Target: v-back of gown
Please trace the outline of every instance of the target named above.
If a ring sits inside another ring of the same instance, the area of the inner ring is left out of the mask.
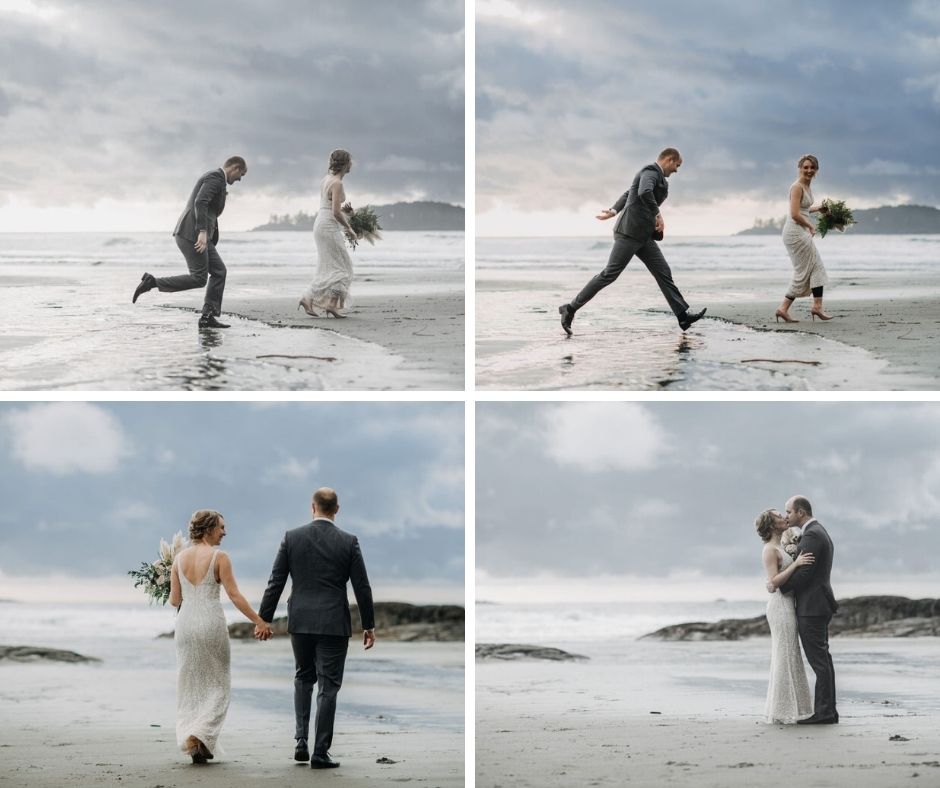
[[[778,589],[771,596],[767,606],[766,614],[771,634],[771,651],[770,676],[765,709],[765,722],[792,724],[811,715],[813,711],[813,703],[801,654],[794,596],[790,594],[784,594]],[[783,549],[775,548],[781,557],[781,572],[794,561]]]
[[[187,752],[186,741],[191,736],[198,738],[214,756],[222,753],[217,743],[230,701],[230,646],[228,630],[220,599],[220,584],[215,577],[215,565],[218,551],[214,550],[206,573],[198,585],[193,585],[178,566],[183,601],[176,621],[175,638],[177,657],[177,742],[181,750]]]
[[[811,235],[806,228],[794,221],[788,213],[783,227],[782,238],[794,269],[792,281],[786,293],[787,298],[793,299],[810,295],[812,288],[828,285],[828,277]],[[803,188],[801,193],[800,212],[803,218],[812,224],[811,215],[808,211],[812,204],[812,194]]]
[[[329,175],[324,177],[320,184],[320,205],[314,224],[314,236],[318,260],[316,274],[304,296],[315,305],[324,308],[330,306],[340,308],[348,306],[350,289],[353,276],[352,261],[344,241],[343,227],[333,215],[329,186],[335,179]]]

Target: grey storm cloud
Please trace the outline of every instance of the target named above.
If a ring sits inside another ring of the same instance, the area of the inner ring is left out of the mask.
[[[248,159],[253,189],[280,197],[310,192],[334,147],[349,148],[357,162],[358,189],[396,199],[407,193],[462,203],[464,192],[464,18],[463,3],[452,0],[410,0],[404,4],[365,0],[352,4],[290,0],[267,3],[232,0],[129,2],[98,0],[34,0],[38,15],[0,11],[0,118],[0,169],[5,171],[2,190],[41,205],[70,205],[103,196],[179,199],[180,182],[236,153]]]
[[[224,545],[244,577],[266,577],[284,530],[309,522],[311,493],[321,485],[337,489],[341,507],[338,525],[358,535],[374,580],[405,582],[441,581],[462,586],[464,569],[464,478],[463,407],[461,403],[338,403],[252,405],[241,403],[81,403],[2,404],[0,411],[0,574],[115,576],[156,555],[159,540],[186,528],[193,510],[212,508],[225,514],[228,534]]]
[[[708,577],[751,576],[759,565],[761,544],[754,528],[754,518],[766,508],[783,509],[788,496],[806,494],[837,544],[839,572],[850,575],[907,575],[937,573],[940,532],[940,404],[930,403],[674,403],[480,403],[477,408],[476,562],[491,577],[518,578],[548,575],[583,578],[604,574],[655,578],[686,571]]]
[[[935,143],[940,113],[940,5],[922,0],[888,3],[798,1],[793,3],[671,0],[649,4],[593,0],[574,5],[554,0],[511,0],[518,13],[512,17],[484,4],[477,32],[477,203],[485,211],[497,197],[525,210],[596,200],[598,194],[618,194],[634,171],[669,144],[681,148],[685,161],[675,199],[696,203],[737,195],[774,200],[785,194],[799,156],[810,151],[818,156],[828,189],[879,205],[901,198],[913,203],[940,205],[940,147]]]

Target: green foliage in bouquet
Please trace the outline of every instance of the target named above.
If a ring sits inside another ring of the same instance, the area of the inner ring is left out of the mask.
[[[167,603],[170,592],[170,579],[173,562],[176,556],[185,547],[182,532],[177,532],[170,544],[161,539],[160,546],[160,557],[152,563],[142,562],[139,569],[127,571],[129,575],[135,579],[134,586],[143,588],[144,592],[150,597],[152,603],[157,602],[163,605]]]
[[[375,240],[381,240],[379,217],[374,211],[372,207],[368,205],[351,212],[344,205],[344,209],[349,215],[349,222],[352,229],[358,239],[364,239],[374,246]],[[350,242],[351,248],[355,248],[358,243]]]
[[[844,201],[837,201],[825,199],[822,204],[824,209],[818,212],[817,225],[817,231],[823,238],[830,230],[834,229],[840,232],[844,232],[847,226],[857,223],[854,219],[852,210],[847,207]]]

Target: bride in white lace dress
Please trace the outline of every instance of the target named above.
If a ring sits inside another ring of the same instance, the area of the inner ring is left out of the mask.
[[[755,524],[759,535],[765,543],[762,556],[769,582],[776,588],[768,603],[766,614],[771,634],[771,652],[770,677],[765,708],[765,722],[792,724],[813,714],[813,705],[800,648],[795,602],[792,594],[783,594],[778,587],[786,582],[798,566],[812,564],[814,559],[812,553],[803,553],[794,561],[781,546],[781,535],[787,528],[787,517],[772,509],[762,512],[757,518]]]
[[[819,162],[815,156],[807,154],[799,159],[797,166],[799,177],[790,187],[788,212],[782,231],[782,239],[793,266],[793,277],[785,295],[774,315],[778,323],[781,319],[787,322],[800,322],[789,314],[789,309],[797,297],[814,296],[810,313],[814,321],[818,317],[824,321],[832,319],[823,309],[823,293],[828,277],[813,239],[816,229],[811,219],[812,213],[829,211],[823,202],[814,205],[811,184],[819,169]]]
[[[337,311],[346,307],[353,274],[352,261],[342,236],[356,240],[344,208],[351,210],[347,203],[342,178],[351,171],[351,155],[341,148],[331,152],[328,174],[320,182],[320,205],[314,224],[314,237],[317,249],[318,263],[315,278],[297,304],[311,317],[320,317],[317,307],[323,309],[327,314],[338,318],[347,316]]]
[[[217,548],[225,535],[225,519],[215,510],[199,510],[193,514],[189,527],[190,546],[177,555],[172,567],[170,603],[179,610],[174,634],[177,656],[177,742],[181,750],[191,756],[194,763],[203,763],[221,753],[218,738],[230,702],[230,649],[228,629],[220,600],[220,585],[224,587],[233,604],[256,625],[255,636],[263,641],[271,637],[270,627],[253,610],[238,590],[229,556]]]

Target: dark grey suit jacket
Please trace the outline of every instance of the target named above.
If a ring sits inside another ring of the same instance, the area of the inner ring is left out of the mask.
[[[668,186],[666,178],[658,164],[654,163],[644,167],[637,173],[629,190],[622,195],[612,207],[618,213],[622,211],[614,230],[615,234],[623,235],[644,242],[654,236],[655,218],[659,212],[659,207],[665,200],[668,194]]]
[[[328,520],[318,518],[308,524],[286,532],[278,551],[258,615],[268,623],[272,620],[288,576],[292,579],[292,592],[288,602],[288,632],[293,633],[351,636],[352,632],[346,585],[351,580],[363,629],[374,629],[374,613],[371,589],[357,537],[338,528]]]
[[[227,181],[223,170],[219,168],[208,172],[201,176],[194,187],[183,212],[177,222],[173,234],[195,243],[199,232],[206,230],[209,241],[214,245],[218,243],[218,217],[224,210],[227,191]]]
[[[797,616],[822,616],[831,617],[837,611],[838,607],[830,582],[831,569],[833,560],[834,548],[832,541],[827,532],[818,521],[814,521],[804,528],[799,544],[798,556],[804,552],[812,553],[815,559],[813,564],[798,567],[787,582],[779,588],[783,593],[795,592]]]

